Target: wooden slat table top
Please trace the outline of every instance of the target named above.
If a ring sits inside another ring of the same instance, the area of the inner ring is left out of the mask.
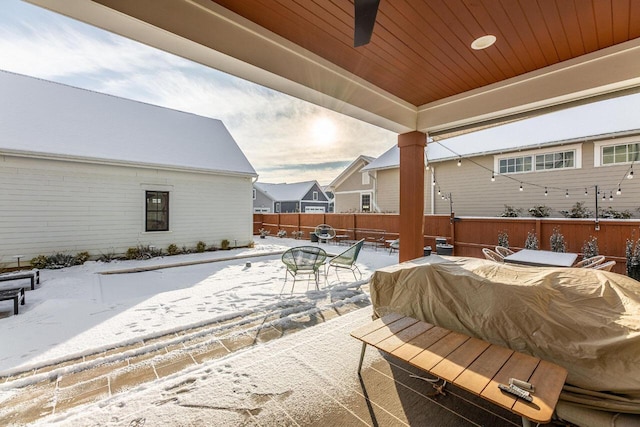
[[[352,336],[451,383],[488,400],[534,422],[545,423],[550,421],[567,375],[566,369],[549,362],[424,322],[394,313],[386,316],[352,332]],[[510,378],[517,378],[534,384],[533,402],[530,403],[502,391],[498,387],[498,383],[507,384]]]

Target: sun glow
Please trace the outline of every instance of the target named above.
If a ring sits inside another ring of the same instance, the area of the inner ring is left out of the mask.
[[[331,119],[324,117],[316,119],[312,126],[311,131],[312,138],[315,143],[319,145],[328,145],[334,142],[336,137],[337,130],[335,125]]]

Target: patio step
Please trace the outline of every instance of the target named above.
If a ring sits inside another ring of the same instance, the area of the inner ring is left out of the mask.
[[[285,299],[278,303],[254,313],[249,313],[141,341],[134,344],[119,347],[10,376],[0,378],[0,390],[10,390],[14,394],[4,401],[0,410],[0,425],[15,424],[28,424],[50,414],[63,412],[71,408],[87,403],[95,402],[155,380],[249,348],[324,322],[371,304],[368,298],[356,299],[341,305],[324,308]]]

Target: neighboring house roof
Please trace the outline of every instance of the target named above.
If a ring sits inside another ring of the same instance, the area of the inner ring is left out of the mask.
[[[398,146],[394,145],[388,150],[366,166],[360,170],[363,171],[371,171],[388,169],[399,168],[400,160],[399,156],[400,152]]]
[[[218,173],[257,176],[256,172],[221,121],[174,110],[12,73],[0,70],[0,91],[2,98],[0,109],[0,153],[121,164],[130,164],[161,168],[193,170]]]
[[[339,186],[345,180],[355,172],[359,172],[362,168],[361,163],[365,166],[369,164],[375,160],[375,158],[370,156],[360,155],[341,172],[327,187],[327,189],[332,190]]]
[[[306,182],[290,183],[291,184],[283,183],[276,184],[255,182],[254,187],[270,198],[275,201],[296,201],[303,200],[304,197],[314,185],[317,185],[320,190],[322,190],[322,188],[317,181],[304,181]]]
[[[515,147],[512,146],[483,151],[470,152],[464,155],[464,157],[470,157],[508,153],[516,152],[541,148],[566,145],[587,142],[593,142],[597,141],[621,138],[629,136],[640,135],[640,129],[633,129],[629,130],[619,131],[594,135],[583,136],[572,138],[545,142]],[[427,145],[428,160],[433,163],[442,161],[446,161],[459,158],[459,156],[451,151],[448,144],[442,144],[439,146],[434,144],[431,146]]]
[[[581,142],[590,142],[602,140],[620,138],[628,136],[640,135],[640,129],[632,129],[595,135],[581,136],[574,138],[560,140],[556,140],[520,146],[515,146],[511,145],[483,151],[458,151],[461,143],[467,143],[469,137],[474,134],[467,134],[462,136],[436,142],[429,142],[425,150],[427,154],[428,163],[433,163],[455,159],[461,156],[466,157],[470,157],[508,153],[547,147],[573,144]],[[398,168],[400,163],[399,160],[399,148],[395,145],[386,152],[362,169],[362,171],[369,171]],[[478,145],[470,145],[474,148]]]

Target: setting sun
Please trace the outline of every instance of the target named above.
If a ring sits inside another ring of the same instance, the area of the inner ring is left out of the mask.
[[[332,120],[325,117],[321,117],[314,122],[312,126],[311,132],[313,140],[316,144],[325,145],[331,144],[335,141],[336,133],[336,127]]]

